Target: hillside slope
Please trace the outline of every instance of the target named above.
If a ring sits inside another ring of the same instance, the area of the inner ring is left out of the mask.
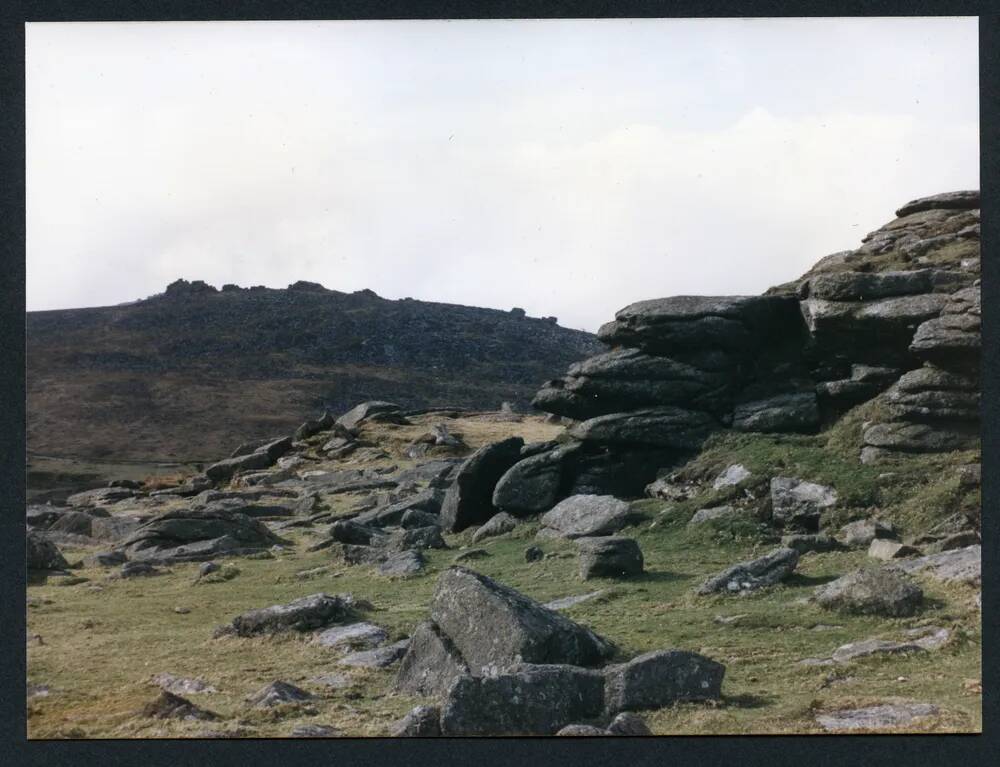
[[[27,314],[28,449],[35,454],[125,460],[202,460],[217,457],[245,439],[264,437],[294,428],[305,413],[328,408],[339,412],[364,399],[389,399],[411,408],[438,406],[496,408],[504,399],[525,407],[540,383],[554,371],[595,352],[599,345],[591,334],[559,327],[554,318],[530,318],[517,308],[509,312],[404,299],[391,302],[367,290],[348,294],[299,281],[285,290],[226,286],[221,292],[203,283],[178,280],[163,293],[131,304],[97,308],[35,312]]]

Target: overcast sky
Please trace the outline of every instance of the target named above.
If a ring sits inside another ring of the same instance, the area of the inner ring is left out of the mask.
[[[911,198],[979,185],[977,20],[911,19],[113,23],[27,24],[27,307],[32,310],[116,304],[151,295],[178,277],[282,288],[301,278],[346,292],[369,287],[381,295],[502,308],[523,307],[533,316],[556,315],[565,326],[594,330],[628,302],[665,295],[755,293],[798,276],[827,253],[856,247],[864,234],[891,219],[894,209]]]

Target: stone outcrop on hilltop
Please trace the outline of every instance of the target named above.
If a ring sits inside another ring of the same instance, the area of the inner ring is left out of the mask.
[[[547,382],[532,401],[536,409],[579,421],[567,431],[571,440],[529,460],[547,468],[547,491],[557,499],[579,492],[638,495],[657,472],[694,453],[712,431],[814,432],[854,406],[884,393],[883,417],[865,425],[862,461],[870,462],[892,453],[933,452],[974,446],[978,438],[980,325],[979,192],[956,192],[915,200],[899,209],[896,219],[866,237],[859,249],[826,257],[802,278],[758,296],[701,297],[681,296],[641,301],[623,308],[597,334],[610,350],[571,366],[563,378]],[[511,474],[526,473],[527,459],[511,468]],[[628,481],[614,467],[630,466]]]

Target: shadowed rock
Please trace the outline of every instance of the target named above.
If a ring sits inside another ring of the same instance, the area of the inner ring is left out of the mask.
[[[494,490],[499,480],[520,458],[520,451],[524,443],[522,438],[515,437],[487,445],[475,451],[462,465],[445,495],[440,514],[442,528],[447,531],[458,532],[468,527],[482,525],[497,512],[492,502]]]

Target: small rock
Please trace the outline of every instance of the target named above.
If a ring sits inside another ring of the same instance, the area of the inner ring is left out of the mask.
[[[470,549],[459,553],[453,558],[453,562],[458,563],[466,561],[485,558],[491,556],[485,549],[477,548],[475,549]]]
[[[698,588],[697,593],[703,595],[719,592],[736,593],[753,591],[773,585],[787,577],[793,572],[798,563],[799,557],[798,551],[788,548],[779,548],[760,558],[747,562],[739,563],[708,579]]]
[[[875,538],[871,543],[867,552],[869,557],[879,560],[884,561],[914,556],[919,556],[921,552],[917,549],[911,546],[892,540]]]
[[[923,651],[922,647],[914,643],[901,643],[875,639],[847,644],[837,648],[831,656],[835,662],[842,663],[876,655],[904,653]]]
[[[391,645],[353,653],[343,657],[338,661],[339,665],[350,667],[369,668],[387,668],[405,655],[409,642],[408,638]]]
[[[393,577],[406,577],[418,574],[424,569],[425,561],[420,551],[415,549],[411,549],[392,554],[378,566],[378,572],[382,575]]]
[[[642,575],[644,563],[642,552],[634,539],[622,537],[610,536],[606,537],[577,538],[579,553],[579,576],[585,580],[596,577],[605,577],[618,578]]]
[[[512,531],[516,528],[519,522],[516,518],[505,512],[501,512],[490,518],[486,523],[476,530],[472,537],[472,542],[476,543],[486,538],[502,535]]]
[[[154,675],[151,680],[151,683],[171,693],[178,694],[205,693],[214,693],[218,690],[201,679],[178,677],[169,673],[164,672]]]
[[[582,724],[569,724],[557,731],[555,735],[561,737],[578,737],[609,736],[608,730],[593,726]]]
[[[532,545],[525,549],[524,558],[526,562],[535,562],[540,560],[545,556],[543,551],[540,547]]]
[[[922,604],[923,594],[921,588],[894,569],[885,567],[858,569],[818,588],[814,593],[817,603],[822,607],[850,613],[903,617],[913,615]]]
[[[201,720],[216,720],[219,716],[213,712],[202,709],[184,698],[164,690],[156,700],[146,705],[142,710],[142,715],[149,718],[166,719]]]
[[[435,737],[441,735],[440,724],[440,709],[435,706],[420,705],[410,710],[403,718],[392,725],[390,732],[391,737]]]
[[[266,708],[284,704],[298,704],[315,699],[312,694],[294,685],[281,681],[276,681],[269,684],[254,694],[247,698],[248,705],[259,708]]]
[[[891,704],[844,710],[818,715],[815,720],[824,729],[828,731],[893,729],[910,725],[918,719],[936,715],[939,710],[936,705],[919,703],[910,703],[906,704]]]
[[[334,626],[323,631],[315,637],[314,642],[324,647],[335,649],[357,648],[370,649],[382,645],[388,638],[388,634],[383,628],[371,623],[362,622],[341,626]]]
[[[545,603],[544,607],[551,610],[563,610],[591,600],[606,594],[607,590],[599,590],[590,593],[576,596],[570,596],[558,599]]]
[[[726,468],[722,473],[717,476],[712,485],[712,489],[717,491],[725,487],[735,486],[752,476],[751,472],[741,464],[733,464]]]
[[[717,699],[721,696],[721,686],[725,670],[723,665],[697,653],[678,650],[665,650],[645,653],[625,663],[605,667],[605,708],[612,713],[629,710],[662,708],[679,701],[695,701]]]
[[[607,729],[608,734],[618,736],[651,736],[652,732],[646,724],[643,718],[637,714],[630,712],[623,712],[616,715],[609,725]]]
[[[736,513],[736,510],[731,506],[726,505],[717,507],[705,508],[698,511],[692,516],[688,523],[689,527],[697,526],[712,521],[730,517]]]
[[[559,537],[572,538],[591,536],[611,535],[625,526],[630,510],[629,504],[612,496],[604,495],[576,495],[563,500],[541,517],[541,525]]]

